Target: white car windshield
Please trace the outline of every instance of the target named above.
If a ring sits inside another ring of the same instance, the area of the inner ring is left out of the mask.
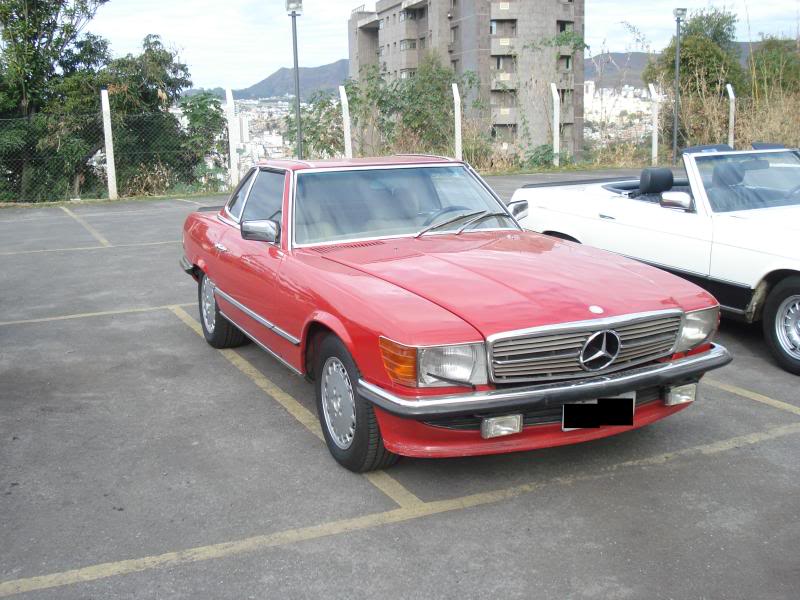
[[[701,175],[713,212],[727,212],[787,206],[800,204],[800,153],[788,150],[779,152],[747,153],[699,156],[695,160]]]
[[[298,173],[294,210],[295,244],[307,244],[418,235],[430,233],[469,231],[482,229],[517,228],[516,222],[510,217],[496,198],[463,166],[426,166],[417,167],[328,170]]]

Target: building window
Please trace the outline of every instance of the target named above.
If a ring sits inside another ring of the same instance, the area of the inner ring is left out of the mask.
[[[384,27],[384,21],[385,20],[381,19],[379,21],[379,30],[382,30]]]
[[[459,61],[457,60],[452,60],[451,63],[451,67],[453,71],[457,74],[459,71]]]
[[[574,22],[570,21],[557,21],[558,28],[558,32],[561,33],[570,32],[574,31]]]
[[[457,26],[450,28],[450,43],[455,43],[457,38],[458,30],[458,26]]]
[[[495,59],[495,69],[498,71],[503,71],[506,63],[505,57],[501,56],[496,56]]]
[[[490,35],[496,35],[497,33],[497,21],[495,20],[491,20],[490,23]]]
[[[420,8],[417,13],[417,17],[418,19],[422,19],[425,18],[426,12],[426,8],[424,7],[422,8]]]
[[[400,11],[399,16],[399,21],[401,22],[405,21],[406,15],[405,11]]]
[[[416,49],[416,40],[412,39],[406,39],[400,41],[400,51],[404,51],[414,49]]]
[[[400,79],[407,79],[411,77],[415,74],[415,70],[413,69],[407,69],[405,70],[401,70],[400,73]]]
[[[562,55],[559,59],[559,69],[563,71],[572,71],[572,57],[568,55]]]
[[[419,40],[419,44],[418,45],[419,49],[425,49],[426,45],[426,39],[425,37],[421,37]]]

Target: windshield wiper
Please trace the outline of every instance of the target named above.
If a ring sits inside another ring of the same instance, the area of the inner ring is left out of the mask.
[[[441,222],[429,225],[418,232],[414,237],[417,238],[428,232],[444,226],[458,221],[462,219],[476,216],[487,212],[480,210],[467,213],[463,213]]]
[[[465,224],[460,227],[456,233],[457,236],[462,233],[466,228],[483,220],[487,218],[496,217],[503,217],[510,218],[508,214],[504,212],[496,211],[494,212],[484,211],[480,214],[467,221]]]

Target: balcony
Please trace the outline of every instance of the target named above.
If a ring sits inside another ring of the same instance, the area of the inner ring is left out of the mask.
[[[490,15],[491,20],[513,20],[519,18],[519,2],[514,2],[492,1],[490,8]]]
[[[501,56],[516,55],[515,45],[518,39],[511,37],[490,37],[490,51],[492,56]]]
[[[371,13],[357,21],[357,29],[373,29],[377,31],[379,27],[379,21],[377,13]]]
[[[568,2],[565,0],[561,0],[560,18],[570,20],[574,20],[575,11],[573,2]]]
[[[575,84],[575,80],[574,73],[570,71],[558,71],[557,78],[556,82],[559,89],[573,89]]]
[[[409,9],[422,8],[428,5],[428,0],[403,0],[401,7],[402,10]]]
[[[516,90],[518,87],[518,76],[514,73],[491,71],[491,90]]]
[[[493,106],[491,109],[492,124],[497,125],[512,125],[517,123],[517,109],[515,108]]]

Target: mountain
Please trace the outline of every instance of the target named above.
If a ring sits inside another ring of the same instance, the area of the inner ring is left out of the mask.
[[[348,59],[342,59],[336,62],[316,67],[300,67],[300,80],[301,96],[303,100],[307,100],[316,91],[336,93],[339,85],[343,84],[348,77]],[[294,77],[292,68],[280,68],[268,77],[250,87],[233,91],[234,99],[251,99],[275,97],[280,97],[288,94],[294,96]],[[184,96],[191,96],[203,91],[211,92],[215,96],[225,99],[225,91],[222,87],[215,88],[193,88],[184,92]]]
[[[348,59],[343,59],[335,62],[317,67],[303,67],[299,69],[300,79],[301,99],[306,100],[315,92],[336,92],[338,86],[343,84],[348,76]],[[294,81],[293,68],[281,68],[265,79],[247,88],[234,91],[234,98],[239,99],[250,99],[294,95]]]
[[[612,88],[617,87],[621,84],[642,88],[646,87],[641,76],[651,57],[655,59],[660,55],[641,52],[608,52],[585,59],[584,77],[586,81],[592,80],[596,82],[597,87]],[[741,65],[747,67],[751,51],[758,48],[761,42],[735,42]]]
[[[622,85],[629,85],[640,88],[646,86],[642,80],[642,75],[651,55],[644,52],[632,52],[628,53],[614,52],[599,54],[585,60],[584,77],[586,81],[592,80],[596,82],[597,87],[612,88]]]

